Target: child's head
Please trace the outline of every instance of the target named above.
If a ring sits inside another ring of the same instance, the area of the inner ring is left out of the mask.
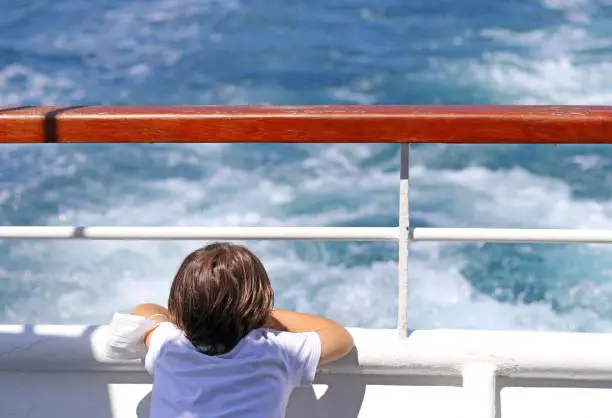
[[[263,264],[251,251],[244,247],[227,243],[215,243],[195,251],[188,255],[180,267],[173,281],[168,302],[168,307],[172,321],[185,332],[186,337],[201,351],[210,355],[222,354],[228,352],[250,331],[264,326],[273,305],[273,290]]]

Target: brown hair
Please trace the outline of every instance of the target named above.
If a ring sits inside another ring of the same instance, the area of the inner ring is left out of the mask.
[[[189,254],[178,270],[171,287],[168,303],[168,307],[171,319],[197,349],[207,355],[217,355],[231,351],[239,341],[252,330],[263,327],[267,320],[273,304],[274,293],[266,271],[260,260],[248,248],[228,243],[214,243]]]

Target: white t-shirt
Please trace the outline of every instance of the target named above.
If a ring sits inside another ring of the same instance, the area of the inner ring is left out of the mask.
[[[312,384],[320,358],[321,344],[318,334],[313,332],[303,333],[293,333],[259,329],[251,331],[228,353],[216,356],[208,356],[197,351],[181,331],[169,322],[163,322],[153,331],[145,361],[145,369],[154,376],[150,418],[283,418],[290,394],[296,386]]]

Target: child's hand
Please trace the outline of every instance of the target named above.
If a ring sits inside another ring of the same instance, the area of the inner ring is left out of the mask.
[[[142,316],[148,319],[155,321],[157,324],[145,332],[144,337],[144,341],[147,348],[149,347],[150,338],[152,333],[155,329],[160,323],[169,321],[169,313],[167,309],[159,305],[146,303],[138,305],[132,310],[131,314],[134,315]]]

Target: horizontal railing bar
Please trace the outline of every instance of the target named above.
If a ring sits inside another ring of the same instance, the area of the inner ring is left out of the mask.
[[[6,226],[0,228],[0,239],[77,239],[100,240],[231,240],[302,240],[369,241],[398,241],[398,227],[119,227],[84,227],[62,226]]]
[[[604,106],[376,106],[112,106],[34,107],[0,107],[0,143],[73,142],[290,142],[377,142],[500,143],[612,143],[612,107]]]
[[[418,241],[474,242],[511,243],[612,243],[612,230],[588,230],[566,229],[518,229],[507,228],[503,229],[473,228],[432,228],[416,227],[411,232],[411,241]]]
[[[497,375],[514,379],[539,380],[554,379],[571,379],[583,384],[587,381],[612,381],[612,333],[573,333],[514,331],[440,330],[413,330],[407,338],[399,338],[396,330],[348,328],[354,338],[358,356],[352,354],[338,361],[320,368],[320,375],[349,375],[380,374],[390,376],[461,376],[466,367],[481,363],[496,366]],[[107,357],[107,345],[108,326],[46,325],[25,326],[0,324],[0,371],[38,372],[45,371],[75,372],[144,371],[141,361],[119,361]],[[572,381],[568,380],[566,386],[571,387]]]
[[[399,231],[398,227],[188,227],[124,227],[120,226],[110,227],[93,226],[89,227],[57,226],[0,226],[0,239],[76,239],[99,240],[239,240],[326,240],[349,241],[398,241]],[[539,229],[431,228],[418,227],[411,230],[411,241],[418,241],[526,243],[612,243],[612,230]]]

